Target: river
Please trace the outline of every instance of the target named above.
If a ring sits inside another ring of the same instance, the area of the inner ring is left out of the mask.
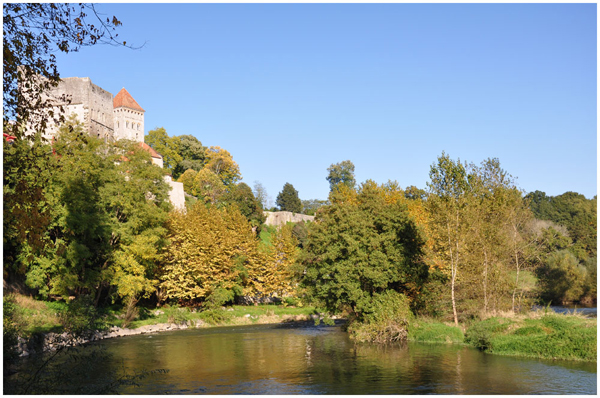
[[[258,325],[186,330],[103,340],[90,345],[105,347],[112,355],[110,361],[99,367],[106,369],[123,368],[129,370],[169,369],[168,373],[149,376],[142,381],[141,387],[124,386],[119,392],[127,394],[424,394],[597,394],[597,374],[596,363],[526,359],[484,354],[472,348],[441,344],[421,344],[413,343],[382,346],[353,343],[339,325],[329,326],[297,325]]]

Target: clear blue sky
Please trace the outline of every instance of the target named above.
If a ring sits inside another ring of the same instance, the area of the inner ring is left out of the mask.
[[[124,86],[145,110],[145,133],[157,127],[164,127],[170,135],[194,134],[205,146],[220,146],[228,150],[240,166],[244,182],[251,186],[258,179],[274,200],[286,182],[293,184],[302,199],[328,198],[327,167],[345,159],[354,162],[358,182],[397,180],[403,188],[411,184],[425,189],[431,163],[444,151],[453,158],[476,163],[495,156],[525,191],[541,190],[553,196],[572,190],[593,198],[597,189],[597,81],[596,4],[100,4],[97,9],[124,22],[118,36],[134,45],[146,44],[139,51],[101,45],[58,57],[61,76],[87,77],[114,95]]]

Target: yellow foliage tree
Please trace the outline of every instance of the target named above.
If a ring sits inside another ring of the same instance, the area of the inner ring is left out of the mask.
[[[298,240],[292,235],[292,225],[285,225],[273,234],[271,240],[271,244],[267,246],[263,246],[261,252],[262,260],[253,270],[253,275],[252,282],[254,291],[262,295],[275,295],[282,297],[292,294],[296,286],[296,281],[293,274],[293,268],[299,254]]]
[[[184,188],[185,189],[183,190],[189,194],[196,196],[197,194],[194,183],[195,178],[198,173],[198,172],[192,169],[188,169],[181,175],[177,181],[183,183]]]
[[[233,184],[242,179],[238,164],[233,160],[232,156],[228,151],[217,146],[212,146],[206,149],[205,153],[206,163],[205,168],[210,170],[220,178],[225,185]]]
[[[196,173],[193,181],[192,190],[193,194],[203,198],[205,203],[209,203],[216,204],[226,191],[226,187],[218,176],[211,170],[207,168],[205,168]]]
[[[188,210],[187,214],[173,211],[168,222],[169,238],[171,243],[167,250],[161,280],[161,288],[167,298],[182,300],[203,300],[217,288],[231,290],[238,295],[247,292],[252,270],[256,269],[255,263],[259,260],[257,244],[248,221],[236,208],[225,208],[219,209],[214,206],[207,206],[202,203],[197,203]]]

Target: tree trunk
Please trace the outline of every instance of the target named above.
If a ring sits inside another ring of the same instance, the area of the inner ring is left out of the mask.
[[[487,288],[488,267],[487,251],[486,250],[484,246],[484,265],[483,280],[484,300],[484,314],[487,314],[488,308],[487,310],[488,305]]]

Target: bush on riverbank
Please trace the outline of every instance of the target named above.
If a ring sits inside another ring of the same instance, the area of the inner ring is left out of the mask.
[[[414,319],[407,297],[392,290],[379,294],[374,294],[370,305],[369,312],[364,312],[361,320],[352,320],[348,328],[351,338],[359,342],[367,342],[383,343],[406,340],[408,335],[408,329],[410,324]]]

